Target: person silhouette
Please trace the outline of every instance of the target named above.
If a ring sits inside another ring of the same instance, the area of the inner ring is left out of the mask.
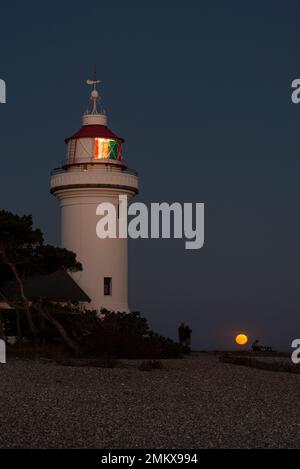
[[[259,340],[256,339],[253,343],[252,345],[252,349],[255,353],[255,351],[259,351],[261,350],[261,346],[259,344]]]
[[[191,344],[191,335],[192,331],[188,325],[186,325],[185,328],[185,345],[188,350],[190,350]]]
[[[186,345],[185,343],[186,339],[186,326],[184,322],[182,322],[179,327],[178,329],[179,341],[180,345],[183,347],[187,346]]]
[[[189,350],[190,349],[191,341],[191,335],[192,331],[189,326],[182,322],[178,330],[179,338],[180,345],[185,348]]]

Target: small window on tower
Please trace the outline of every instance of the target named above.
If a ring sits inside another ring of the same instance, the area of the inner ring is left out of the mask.
[[[105,296],[109,296],[113,293],[111,293],[112,287],[112,278],[110,277],[104,277],[104,294]]]

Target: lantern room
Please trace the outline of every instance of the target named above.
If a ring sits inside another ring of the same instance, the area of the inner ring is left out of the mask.
[[[122,155],[122,146],[124,140],[112,132],[107,125],[107,117],[103,109],[98,111],[97,106],[97,102],[100,98],[99,94],[95,87],[95,85],[98,81],[88,82],[94,86],[90,99],[94,102],[91,110],[88,109],[84,115],[81,129],[66,140],[68,146],[67,159],[64,163],[64,167],[89,163],[96,164],[94,163],[119,164],[124,166]]]

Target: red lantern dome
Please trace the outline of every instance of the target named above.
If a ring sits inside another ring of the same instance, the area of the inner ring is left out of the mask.
[[[88,84],[92,84],[94,87],[90,98],[93,103],[92,110],[88,110],[83,117],[83,124],[80,130],[64,141],[68,144],[68,156],[63,166],[66,167],[75,165],[100,163],[125,165],[122,158],[121,149],[124,139],[113,133],[107,126],[107,117],[104,110],[97,111],[97,102],[101,99],[95,85],[100,82],[96,80],[94,81],[89,81]]]

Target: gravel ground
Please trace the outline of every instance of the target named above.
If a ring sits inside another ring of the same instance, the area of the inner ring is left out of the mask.
[[[150,372],[141,372],[134,366],[110,369],[65,367],[50,363],[10,359],[7,365],[0,365],[0,400],[1,404],[0,433],[0,448],[208,448],[300,448],[300,376],[286,373],[278,373],[219,363],[217,356],[206,354],[200,354],[186,359],[164,361],[164,369]]]

